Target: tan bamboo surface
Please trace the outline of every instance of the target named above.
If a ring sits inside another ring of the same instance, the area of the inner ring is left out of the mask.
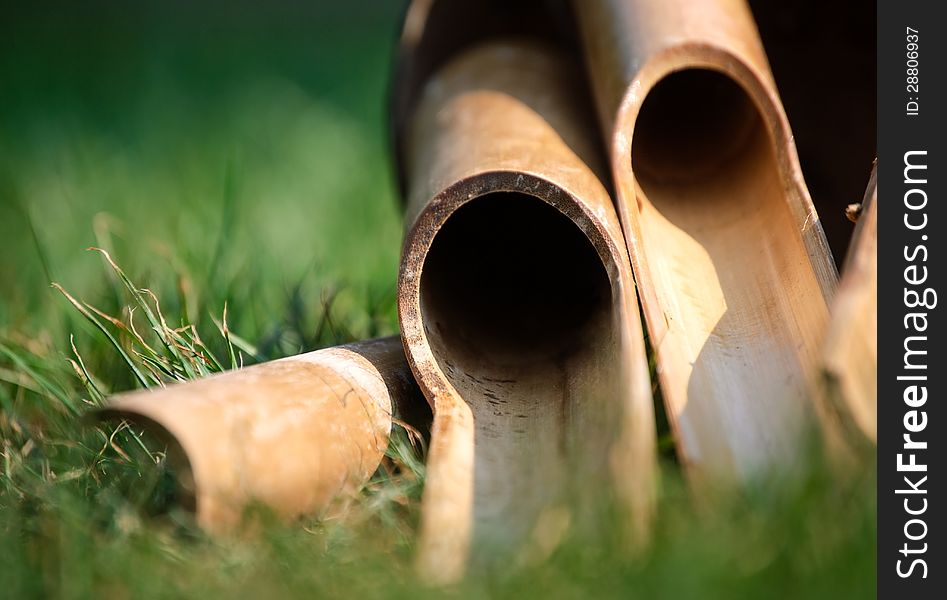
[[[843,267],[841,282],[832,307],[832,316],[825,342],[824,369],[827,415],[851,444],[866,439],[876,444],[877,410],[877,176],[875,167],[872,172],[850,248]]]
[[[390,121],[395,149],[394,157],[402,195],[406,192],[404,160],[407,154],[404,144],[413,113],[426,83],[434,73],[458,52],[484,40],[513,37],[526,37],[545,41],[561,48],[568,46],[575,50],[574,18],[566,0],[412,0],[407,7],[393,70],[390,110]],[[588,96],[584,90],[575,90],[583,97]]]
[[[655,428],[649,374],[630,266],[614,205],[599,176],[602,170],[590,109],[582,103],[582,84],[569,60],[550,45],[522,40],[493,40],[460,52],[433,74],[420,92],[402,143],[408,233],[404,246],[399,285],[399,312],[408,360],[435,413],[423,500],[418,567],[432,582],[456,581],[470,564],[491,565],[548,553],[569,526],[583,519],[585,502],[602,502],[612,494],[629,516],[624,525],[632,543],[646,537],[655,484]]]
[[[99,418],[123,418],[156,434],[169,444],[169,457],[186,498],[191,499],[199,526],[216,533],[232,530],[241,520],[244,510],[250,503],[261,503],[282,517],[291,518],[324,510],[335,500],[353,495],[376,470],[386,449],[391,428],[393,407],[423,402],[406,363],[400,338],[392,337],[320,350],[152,390],[146,390],[115,396]]]
[[[693,481],[740,481],[770,472],[773,466],[795,462],[811,420],[810,374],[815,372],[838,274],[804,182],[792,138],[753,20],[743,0],[583,0],[574,2],[601,123],[607,137],[618,204],[652,344],[657,354],[659,381],[680,457]]]

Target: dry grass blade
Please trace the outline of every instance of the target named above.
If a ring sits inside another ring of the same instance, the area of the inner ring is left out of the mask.
[[[77,375],[81,375],[80,379],[92,398],[91,399],[96,405],[100,405],[105,395],[99,388],[84,362],[74,343],[74,336],[70,334],[70,346],[76,360],[69,359],[70,363],[77,372]]]
[[[169,356],[182,370],[186,379],[192,379],[202,375],[206,375],[209,371],[196,367],[193,356],[188,356],[182,353],[182,349],[186,349],[187,345],[175,331],[169,327],[160,309],[160,303],[156,295],[150,290],[136,286],[122,269],[117,264],[108,252],[103,249],[93,247],[88,250],[99,252],[112,270],[117,275],[134,302],[135,306],[143,312],[151,328],[158,337]],[[153,309],[148,301],[149,296],[154,305]]]
[[[99,330],[119,353],[142,387],[162,387],[168,382],[194,380],[225,369],[224,365],[202,339],[195,325],[183,319],[179,328],[170,327],[162,311],[159,299],[151,290],[137,286],[117,264],[108,252],[99,248],[90,248],[103,256],[111,271],[131,298],[132,304],[123,308],[124,320],[114,317],[88,303],[76,299],[57,283],[52,284],[83,316]],[[78,360],[72,362],[74,369],[96,404],[101,402],[105,395],[92,377],[73,342],[73,353]],[[223,325],[214,320],[226,344],[231,367],[236,368],[242,365],[235,352],[236,338],[226,325],[226,306]],[[154,338],[142,334],[134,322],[137,313],[143,313]],[[255,355],[255,348],[240,339],[240,347],[245,346]],[[120,341],[109,325],[127,338]]]
[[[259,349],[255,345],[233,332],[226,324],[226,309],[227,305],[225,303],[225,311],[224,320],[222,321],[211,315],[211,319],[229,346],[229,351],[233,354],[234,348],[240,351],[240,355],[236,358],[238,362],[237,367],[243,367],[243,354],[247,354],[255,360],[262,360]]]
[[[144,387],[150,387],[149,380],[143,372],[138,367],[118,341],[99,319],[85,306],[68,293],[59,283],[52,283],[51,286],[58,291],[90,322],[106,337],[111,344],[118,352],[138,381]]]
[[[230,331],[227,318],[228,314],[228,307],[227,303],[224,303],[222,321],[220,326],[220,330],[227,344],[229,354],[231,361],[231,368],[238,368],[237,359],[235,354],[233,345],[230,338]]]

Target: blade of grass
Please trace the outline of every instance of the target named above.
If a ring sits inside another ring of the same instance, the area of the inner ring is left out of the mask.
[[[237,349],[251,357],[255,361],[259,361],[266,360],[259,348],[245,339],[228,329],[227,338],[232,345]],[[223,324],[211,314],[211,319],[223,336]]]
[[[140,384],[144,387],[150,387],[148,378],[141,371],[134,362],[118,341],[99,319],[81,303],[69,294],[62,286],[57,283],[53,283],[52,287],[56,289],[88,320],[104,335],[119,354],[132,372]]]
[[[77,349],[74,342],[74,336],[70,334],[70,346],[83,376],[83,382],[89,392],[93,397],[92,399],[98,406],[106,396],[99,388],[86,366],[85,363]]]
[[[57,400],[64,406],[74,414],[79,414],[79,410],[73,403],[68,393],[60,387],[45,377],[41,375],[24,360],[20,355],[4,344],[0,342],[0,352],[7,356],[14,364],[17,369],[27,375],[41,387],[42,387],[46,394]]]
[[[185,359],[181,357],[169,335],[169,330],[160,311],[160,306],[155,295],[150,290],[138,288],[117,264],[108,252],[100,248],[92,247],[87,250],[99,252],[113,271],[117,274],[122,283],[131,296],[136,306],[142,310],[151,328],[156,334],[171,357],[183,363]],[[155,303],[155,310],[153,311],[147,300],[145,294],[149,294]]]

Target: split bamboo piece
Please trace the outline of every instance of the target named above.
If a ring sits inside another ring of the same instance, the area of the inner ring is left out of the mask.
[[[658,367],[660,384],[680,457],[692,480],[741,481],[769,472],[772,466],[794,462],[812,418],[809,377],[817,363],[838,274],[801,174],[791,133],[749,10],[743,0],[584,0],[574,2],[601,121],[607,136],[619,210]]]
[[[843,269],[842,279],[832,309],[832,317],[826,338],[824,359],[825,399],[828,416],[847,441],[867,440],[876,444],[877,410],[877,173],[874,167],[861,209],[861,213]]]
[[[460,52],[434,73],[419,92],[401,143],[407,196],[406,235],[399,284],[399,312],[408,360],[435,413],[423,500],[418,567],[435,583],[459,579],[469,564],[484,568],[550,552],[571,524],[583,521],[591,505],[611,497],[624,509],[629,542],[646,537],[655,484],[655,432],[649,376],[633,281],[618,217],[599,176],[602,170],[589,107],[582,103],[581,84],[571,62],[553,46],[523,39],[489,41]]]
[[[197,523],[210,532],[226,532],[238,524],[248,503],[259,502],[286,519],[326,509],[333,501],[354,494],[376,470],[387,447],[394,408],[423,401],[407,366],[399,337],[392,337],[325,349],[265,363],[159,389],[134,392],[115,397],[97,417],[125,419],[148,430],[169,444],[168,455],[185,497],[186,507],[196,510]]]

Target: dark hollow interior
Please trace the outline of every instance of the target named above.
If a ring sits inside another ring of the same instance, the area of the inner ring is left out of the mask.
[[[123,422],[129,424],[129,430],[121,431],[115,442],[134,459],[131,464],[137,466],[133,469],[115,469],[113,483],[120,494],[149,517],[159,517],[173,513],[180,509],[193,515],[197,510],[196,488],[191,465],[187,455],[174,436],[161,424],[141,414],[113,409],[106,409],[93,413],[96,419],[114,426]],[[163,459],[156,461],[154,457],[162,455]],[[133,435],[137,437],[138,441],[133,441]]]
[[[421,286],[421,308],[425,327],[436,353],[444,350],[458,360],[471,359],[501,365],[546,361],[579,350],[589,338],[591,323],[597,323],[611,304],[610,284],[603,263],[589,239],[569,218],[542,200],[523,193],[497,192],[472,200],[449,217],[434,239],[423,266]]]
[[[705,69],[687,69],[667,75],[647,95],[635,124],[632,145],[632,167],[638,181],[644,185],[647,181],[664,182],[679,182],[698,181],[713,176],[723,167],[740,158],[755,130],[762,126],[758,111],[744,89],[729,77],[716,71]]]

